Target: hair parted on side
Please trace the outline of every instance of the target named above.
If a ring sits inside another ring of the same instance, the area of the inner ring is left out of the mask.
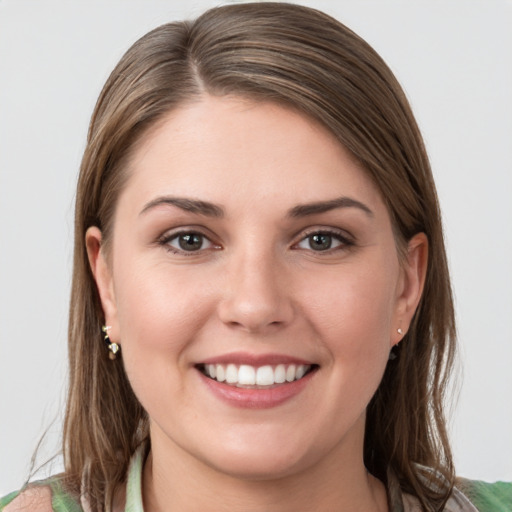
[[[127,51],[106,82],[93,113],[81,167],[76,198],[74,264],[69,325],[69,351],[70,379],[63,440],[66,485],[73,493],[85,492],[93,510],[109,510],[114,492],[125,477],[131,455],[148,436],[148,417],[133,392],[124,371],[122,356],[113,361],[108,358],[101,331],[103,312],[85,248],[85,233],[91,225],[102,229],[103,247],[108,252],[117,200],[129,176],[128,165],[132,152],[150,128],[173,109],[207,95],[229,95],[282,104],[321,122],[358,160],[378,187],[390,214],[399,253],[404,253],[408,239],[422,231],[429,239],[428,271],[423,296],[410,328],[398,350],[398,357],[389,363],[379,388],[368,407],[364,451],[365,464],[370,472],[385,481],[389,474],[397,476],[404,491],[417,495],[426,511],[439,510],[452,488],[454,473],[442,405],[454,357],[455,329],[453,305],[438,200],[424,144],[405,95],[389,68],[368,44],[338,21],[316,10],[291,4],[265,2],[230,5],[211,9],[192,22],[167,23],[146,34]]]

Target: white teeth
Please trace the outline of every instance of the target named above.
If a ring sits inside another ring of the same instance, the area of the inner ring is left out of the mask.
[[[296,374],[296,378],[297,380],[302,378],[305,374],[307,370],[307,368],[305,365],[301,365],[297,367]]]
[[[226,380],[224,367],[223,366],[218,364],[217,366],[216,364],[216,380],[220,382],[224,382]]]
[[[304,377],[311,368],[311,365],[279,364],[274,367],[270,365],[256,367],[249,365],[242,365],[238,366],[234,364],[223,365],[221,364],[206,364],[203,370],[206,375],[215,380],[238,386],[259,386],[263,387],[298,380]]]
[[[246,365],[241,365],[238,371],[238,383],[242,385],[252,385],[256,384],[256,372],[253,366]]]
[[[226,369],[226,382],[229,383],[237,383],[238,381],[238,371],[237,367],[233,364],[229,364]]]
[[[273,385],[275,381],[274,378],[274,372],[272,366],[262,366],[257,369],[256,376],[256,384],[259,386],[266,386]]]
[[[275,383],[284,383],[286,380],[286,370],[285,365],[281,364],[276,367],[274,373],[275,371],[274,379]]]
[[[286,381],[291,382],[294,380],[295,380],[295,375],[296,369],[295,365],[291,365],[287,368],[286,375]]]

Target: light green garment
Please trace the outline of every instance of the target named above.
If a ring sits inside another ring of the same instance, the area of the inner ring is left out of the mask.
[[[446,506],[445,512],[506,512],[512,512],[512,483],[499,482],[492,484],[483,482],[460,479],[454,492]],[[143,512],[141,485],[145,450],[141,448],[136,452],[131,460],[127,478],[126,501],[125,512]],[[52,494],[52,507],[54,512],[86,512],[87,508],[64,490],[58,477],[53,477],[30,485],[45,485],[50,487]],[[421,511],[416,499],[409,495],[403,495],[403,508],[401,503],[394,503],[391,507],[392,512],[412,512]],[[19,495],[19,490],[0,499],[0,512]]]
[[[127,477],[126,500],[125,512],[143,512],[141,486],[142,482],[143,456],[146,451],[141,448],[133,455],[130,465]],[[54,477],[49,479],[36,482],[29,485],[48,486],[52,494],[52,506],[53,512],[86,512],[87,506],[80,502],[74,497],[64,490],[59,477]],[[16,491],[0,499],[0,512],[19,495],[20,491]]]
[[[457,487],[461,490],[480,512],[512,512],[512,483],[504,482],[498,482],[491,484],[481,481],[477,481],[461,479],[457,483]]]

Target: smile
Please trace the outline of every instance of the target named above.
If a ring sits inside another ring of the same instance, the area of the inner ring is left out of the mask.
[[[289,383],[300,380],[310,373],[316,365],[300,364],[284,364],[255,366],[244,364],[238,365],[232,364],[207,364],[199,365],[198,369],[207,377],[218,382],[227,384],[235,387],[248,388],[266,388],[280,384]]]

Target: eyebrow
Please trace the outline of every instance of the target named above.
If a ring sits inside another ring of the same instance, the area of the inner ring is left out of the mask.
[[[169,196],[160,196],[150,201],[144,206],[139,215],[141,215],[154,208],[161,205],[168,205],[175,206],[185,211],[210,217],[219,218],[224,217],[224,209],[220,206],[210,202],[188,198]],[[331,200],[315,202],[297,205],[288,211],[287,216],[293,218],[300,218],[312,215],[324,213],[339,208],[357,208],[361,210],[371,217],[375,216],[373,211],[363,203],[350,197],[343,196]]]
[[[141,215],[154,208],[161,205],[170,205],[175,206],[185,211],[211,217],[219,218],[224,216],[224,210],[219,206],[209,202],[194,199],[169,196],[160,196],[149,202],[144,206],[139,215]]]
[[[373,211],[363,203],[350,197],[344,196],[330,200],[315,202],[299,205],[296,206],[289,210],[288,215],[289,217],[296,218],[304,217],[312,215],[324,213],[339,208],[357,208],[365,212],[368,216],[373,217],[374,215]]]

